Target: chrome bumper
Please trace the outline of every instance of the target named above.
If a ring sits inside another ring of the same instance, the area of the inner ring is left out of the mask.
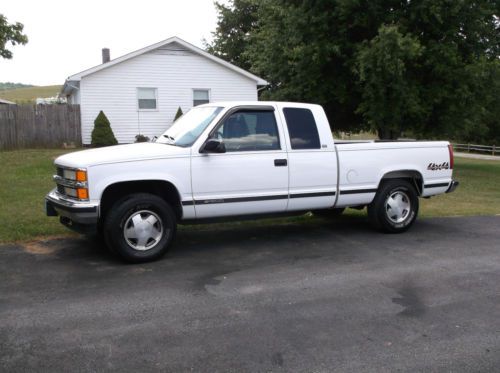
[[[69,226],[73,223],[85,225],[93,225],[97,224],[99,213],[99,204],[97,203],[72,201],[62,197],[57,192],[55,189],[45,196],[45,207],[47,216],[59,216],[65,220],[61,219],[61,220],[65,225]]]
[[[450,185],[446,191],[446,193],[450,193],[454,191],[459,185],[459,182],[455,180],[452,180],[450,184]]]

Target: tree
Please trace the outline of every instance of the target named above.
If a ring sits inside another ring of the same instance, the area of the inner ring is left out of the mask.
[[[495,62],[500,55],[500,36],[498,18],[500,11],[500,4],[497,0],[463,1],[429,0],[421,0],[407,4],[401,10],[402,18],[399,22],[402,31],[416,36],[424,48],[420,65],[415,73],[418,78],[419,88],[421,92],[421,107],[425,113],[416,136],[435,138],[469,138],[485,131],[485,113],[491,110],[492,95],[491,84],[486,84],[485,78],[495,67]]]
[[[322,104],[333,128],[354,131],[378,126],[382,137],[397,135],[399,129],[412,130],[418,137],[466,137],[485,132],[487,118],[494,118],[486,113],[494,112],[494,91],[491,83],[484,85],[486,76],[491,76],[498,67],[500,52],[500,3],[496,0],[459,1],[441,0],[317,0],[311,1],[295,0],[235,1],[219,10],[218,26],[212,46],[216,54],[268,80],[271,84],[261,97],[267,99],[307,101]],[[399,69],[393,71],[383,66],[385,60]],[[384,77],[377,76],[377,68],[384,68]],[[243,22],[243,14],[251,14],[249,22]],[[386,101],[384,110],[379,115],[383,97]],[[391,114],[389,108],[396,108]]]
[[[174,121],[175,121],[183,115],[183,113],[181,107],[179,107],[175,115]]]
[[[9,42],[14,46],[18,44],[24,45],[28,42],[28,38],[23,32],[24,27],[22,23],[17,22],[13,24],[9,24],[6,18],[0,13],[0,57],[7,59],[12,59],[12,52],[7,49],[7,43]]]
[[[494,63],[490,63],[486,62],[482,64],[475,64],[472,72],[470,73],[474,75],[477,87],[473,90],[479,93],[477,99],[483,103],[484,109],[476,113],[477,118],[471,127],[471,131],[465,132],[457,139],[465,142],[484,143],[482,144],[496,145],[500,144],[500,59]]]
[[[294,0],[270,0],[265,2],[260,2],[257,10],[258,26],[253,30],[244,53],[246,60],[251,61],[251,71],[263,77],[271,83],[261,97],[267,99],[314,102],[323,106],[331,123],[337,129],[354,130],[360,127],[363,118],[356,111],[359,104],[360,94],[353,69],[356,44],[376,34],[377,29],[371,30],[363,17],[370,12],[377,16],[376,12],[381,12],[368,1],[338,1],[318,0],[313,3]]]
[[[257,18],[258,0],[233,0],[229,7],[221,3],[215,2],[215,6],[218,13],[218,22],[216,30],[212,33],[214,40],[212,44],[205,43],[207,51],[221,58],[246,70],[250,69],[250,63],[244,53],[250,37],[257,27]]]
[[[91,145],[94,147],[98,147],[109,146],[118,144],[118,143],[114,135],[108,119],[104,113],[100,111],[94,122],[94,128],[91,134]]]
[[[378,133],[380,139],[397,139],[403,130],[414,129],[414,123],[419,123],[421,119],[421,99],[417,79],[413,74],[423,49],[417,39],[411,36],[403,36],[396,26],[390,26],[382,25],[377,36],[362,46],[357,56],[357,66],[362,95],[362,99],[357,110],[363,117],[369,129]]]

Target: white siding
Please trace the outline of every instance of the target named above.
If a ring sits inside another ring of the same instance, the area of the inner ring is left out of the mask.
[[[150,137],[162,134],[171,124],[180,105],[184,113],[192,107],[193,99],[193,89],[210,89],[210,101],[258,100],[256,82],[206,58],[185,50],[170,51],[163,49],[144,54],[82,78],[80,83],[82,126],[82,138],[84,144],[89,144],[94,121],[100,110],[104,112],[110,121],[114,133],[119,143],[129,143],[134,141],[136,135],[140,133]],[[137,106],[137,87],[152,87],[157,88],[158,99],[156,111],[138,111]]]

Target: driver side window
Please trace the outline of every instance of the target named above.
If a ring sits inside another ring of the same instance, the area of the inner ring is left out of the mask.
[[[275,116],[273,111],[259,110],[240,110],[228,116],[220,126],[216,130],[212,137],[219,139],[223,141],[227,152],[244,151],[251,151],[274,150],[280,149],[279,136]]]

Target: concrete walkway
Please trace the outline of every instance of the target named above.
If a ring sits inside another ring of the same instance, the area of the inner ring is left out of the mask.
[[[475,159],[488,160],[493,160],[500,161],[500,156],[487,155],[481,154],[470,153],[454,152],[454,156],[458,157]]]

